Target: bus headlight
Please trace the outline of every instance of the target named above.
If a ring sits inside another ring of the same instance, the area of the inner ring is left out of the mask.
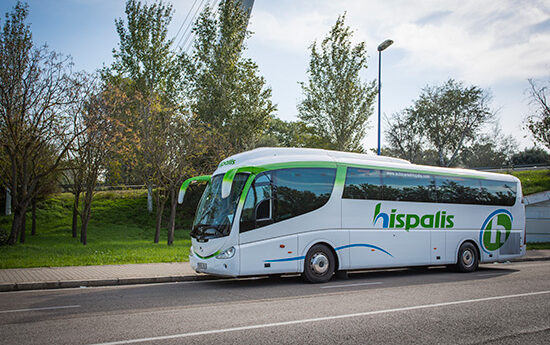
[[[189,253],[190,251],[190,256],[195,256],[195,254],[192,244],[190,247]]]
[[[234,247],[230,247],[222,252],[218,255],[215,257],[218,259],[228,259],[232,258],[235,254],[236,251]]]

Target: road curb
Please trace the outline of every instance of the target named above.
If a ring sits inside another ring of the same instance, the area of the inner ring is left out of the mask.
[[[37,282],[13,283],[0,283],[0,292],[35,290],[41,290],[65,288],[93,287],[106,286],[131,285],[177,282],[194,281],[215,280],[228,279],[226,278],[213,276],[202,274],[194,274],[196,275],[172,276],[129,278],[96,279],[92,280],[68,280]],[[550,256],[540,257],[522,258],[510,260],[510,262],[550,261]]]
[[[8,283],[0,283],[0,292],[35,290],[40,290],[66,288],[92,287],[105,286],[130,285],[162,283],[192,281],[217,280],[224,279],[223,277],[218,277],[206,275],[189,275],[187,276],[168,276],[158,277],[136,278],[123,278],[105,279],[83,280],[56,281],[42,282]]]
[[[530,258],[522,258],[510,260],[512,262],[520,262],[537,261],[550,261],[550,257],[534,257]]]

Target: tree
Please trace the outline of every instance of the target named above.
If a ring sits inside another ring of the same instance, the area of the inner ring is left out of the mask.
[[[117,49],[113,50],[114,62],[111,70],[106,73],[108,83],[116,85],[125,95],[130,103],[122,105],[122,109],[114,111],[121,116],[117,119],[126,126],[128,134],[137,141],[126,140],[127,146],[126,154],[132,157],[133,165],[139,169],[151,197],[153,184],[157,185],[156,206],[157,210],[156,215],[157,219],[156,234],[160,231],[164,203],[161,173],[158,167],[159,153],[164,152],[167,143],[163,129],[170,123],[182,100],[182,90],[181,85],[183,69],[180,56],[171,50],[173,39],[168,39],[168,26],[171,21],[173,11],[172,6],[160,1],[150,5],[134,0],[128,0],[126,4],[126,21],[119,19],[115,22],[120,41]],[[155,235],[155,244],[159,236]]]
[[[396,156],[407,160],[414,163],[419,163],[425,159],[425,149],[423,145],[425,141],[425,134],[420,124],[411,114],[411,109],[405,109],[403,111],[393,114],[391,119],[386,118],[387,128],[385,131],[386,140],[390,148],[385,148],[383,155]]]
[[[320,137],[316,135],[313,128],[308,126],[303,121],[285,121],[275,117],[271,117],[265,130],[256,144],[257,147],[310,147],[329,148],[330,144],[326,142]]]
[[[168,38],[168,26],[172,19],[173,7],[161,1],[148,5],[136,0],[128,0],[126,4],[126,21],[121,18],[115,21],[116,29],[120,40],[117,49],[113,50],[114,62],[110,70],[104,72],[110,84],[123,83],[122,88],[131,94],[134,104],[130,117],[121,119],[135,135],[140,142],[135,148],[138,152],[133,155],[141,160],[135,166],[140,169],[142,177],[148,188],[148,196],[151,196],[153,181],[155,172],[151,170],[153,158],[151,154],[157,149],[151,146],[162,141],[151,137],[149,129],[156,116],[164,116],[162,112],[155,111],[154,107],[161,103],[174,104],[178,102],[181,94],[179,83],[181,79],[182,68],[180,57],[170,49],[174,40]]]
[[[462,152],[460,158],[460,165],[469,168],[494,167],[504,167],[509,166],[518,144],[516,140],[510,135],[504,135],[500,127],[497,122],[490,133],[480,133],[470,146],[466,147]]]
[[[530,148],[527,148],[524,150],[515,154],[511,157],[511,161],[514,166],[528,165],[543,164],[541,165],[550,164],[550,156],[547,152],[540,148],[534,147]]]
[[[442,166],[452,166],[458,164],[461,154],[465,148],[472,144],[478,136],[483,126],[494,118],[494,114],[489,107],[490,96],[486,91],[476,86],[466,86],[460,82],[451,79],[441,86],[426,86],[416,101],[400,115],[389,121],[389,129],[385,132],[390,138],[390,150],[403,158],[414,157],[420,147],[424,148],[423,151],[434,151],[437,156],[435,164]],[[399,136],[392,135],[394,132],[403,134]],[[411,128],[411,133],[407,132],[407,128]]]
[[[74,106],[78,104],[79,85],[78,76],[71,72],[69,58],[48,50],[46,46],[34,48],[30,27],[25,22],[28,15],[28,5],[18,2],[11,13],[7,13],[0,37],[0,147],[4,152],[0,166],[0,178],[3,184],[9,187],[12,194],[12,203],[14,211],[14,217],[8,243],[15,244],[18,234],[22,243],[25,239],[25,214],[30,203],[39,193],[39,184],[46,177],[59,169],[64,158],[73,141],[80,133],[71,130]],[[44,152],[51,152],[51,155],[44,155]]]
[[[364,41],[352,47],[351,38],[353,34],[351,29],[345,25],[345,14],[339,17],[328,35],[321,43],[319,48],[316,41],[311,45],[311,57],[309,67],[307,72],[309,79],[306,83],[301,83],[304,98],[298,106],[299,118],[314,129],[316,134],[329,144],[330,148],[343,151],[362,151],[361,142],[365,137],[368,120],[372,113],[376,90],[374,83],[363,83],[359,75],[362,70],[367,68],[367,54]]]
[[[550,149],[550,107],[547,99],[549,91],[548,90],[548,86],[540,86],[535,80],[529,79],[530,88],[529,93],[530,93],[531,103],[534,107],[534,113],[526,118],[526,126],[533,136],[535,140],[543,145],[548,149]]]
[[[189,92],[191,110],[196,116],[198,123],[209,127],[223,136],[235,152],[253,148],[261,135],[271,115],[276,109],[271,100],[271,88],[266,87],[265,79],[259,75],[258,67],[251,59],[242,57],[246,47],[244,43],[251,33],[246,30],[248,18],[238,1],[222,0],[217,9],[217,16],[213,14],[207,5],[193,27],[196,37],[192,53],[185,58],[188,78],[186,85]]]
[[[83,133],[75,141],[69,152],[70,159],[68,163],[71,174],[73,187],[72,189],[74,196],[72,234],[76,238],[77,219],[79,215],[81,220],[80,241],[83,245],[87,245],[87,231],[91,213],[92,200],[99,175],[105,166],[107,159],[112,151],[113,138],[118,130],[116,123],[110,116],[113,107],[118,101],[117,94],[106,88],[102,88],[95,77],[89,77],[86,84],[91,85],[88,93],[82,95],[84,104],[75,118],[73,124],[73,130]],[[79,206],[80,193],[83,193],[83,204]]]

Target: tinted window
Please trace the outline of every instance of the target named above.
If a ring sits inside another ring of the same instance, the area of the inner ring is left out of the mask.
[[[347,168],[346,181],[344,189],[343,198],[354,199],[367,199],[380,200],[382,191],[381,171],[371,169]]]
[[[447,203],[481,204],[484,204],[483,200],[483,196],[481,192],[481,180],[468,178],[456,177],[436,176],[436,183],[438,194],[438,202]]]
[[[435,187],[435,182],[433,176],[425,174],[410,173],[406,172],[386,171],[382,171],[382,181],[383,187],[381,200],[409,201],[428,202],[436,202]]]
[[[482,180],[481,183],[484,202],[487,204],[495,205],[499,205],[510,206],[514,205],[516,197],[516,183],[512,182],[495,181],[487,180]]]
[[[272,171],[258,175],[248,193],[242,213],[240,231],[243,232],[284,220],[310,212],[323,206],[329,200],[333,187],[336,173],[336,169],[328,168],[298,168],[294,169],[284,169]]]
[[[328,200],[333,188],[336,171],[336,169],[324,168],[303,168],[301,169],[287,169],[279,170],[274,172],[275,215],[274,220],[280,221],[303,214],[310,212],[323,206]]]
[[[431,202],[512,206],[515,202],[516,196],[516,183],[450,176],[437,176],[426,174],[369,169],[353,168],[347,168],[346,181],[344,189],[343,198],[354,199]]]

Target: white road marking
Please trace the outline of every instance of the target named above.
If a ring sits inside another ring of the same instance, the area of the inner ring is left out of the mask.
[[[337,288],[350,287],[357,286],[370,285],[374,285],[383,284],[383,282],[369,282],[367,283],[354,283],[350,284],[334,285],[321,286],[322,289]]]
[[[479,302],[490,301],[530,296],[546,294],[550,294],[550,290],[542,291],[518,294],[482,298],[430,304],[388,309],[373,311],[349,314],[331,316],[279,322],[220,329],[191,332],[171,335],[144,338],[132,339],[110,342],[98,343],[92,345],[120,345],[154,341],[158,341],[207,335],[266,328],[302,324],[315,322],[366,316],[397,312],[424,309],[448,306]]]
[[[0,311],[0,314],[3,313],[26,312],[31,311],[54,310],[59,309],[79,308],[81,306],[79,305],[68,305],[66,306],[56,306],[50,307],[32,308],[20,309],[10,310],[6,310]]]

